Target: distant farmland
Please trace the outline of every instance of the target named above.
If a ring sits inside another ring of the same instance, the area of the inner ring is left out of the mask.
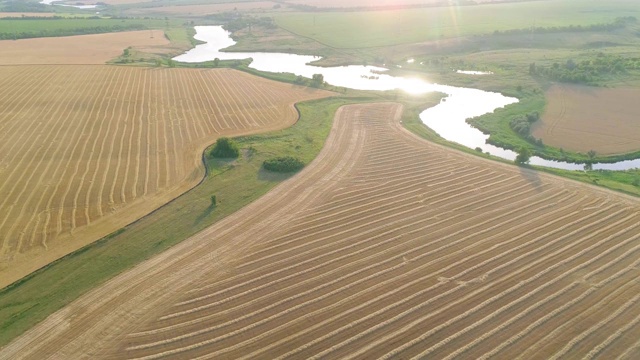
[[[0,65],[21,65],[36,64],[40,65],[83,64],[103,64],[121,55],[126,47],[130,47],[156,53],[165,53],[172,50],[169,42],[166,38],[164,32],[160,30],[143,30],[128,32],[82,35],[48,38],[38,38],[14,40],[0,40],[0,47],[2,51],[2,57],[0,57]]]
[[[564,0],[544,1],[509,2],[471,6],[451,6],[379,11],[285,12],[274,14],[276,22],[279,26],[295,34],[310,38],[328,46],[345,49],[364,48],[414,43],[478,35],[488,35],[497,31],[528,28],[534,25],[538,27],[549,27],[611,23],[616,17],[627,16],[640,17],[636,1],[630,0],[612,0],[604,2]],[[346,6],[353,3],[341,0],[339,3]],[[335,4],[339,1],[333,0],[325,4]]]
[[[151,69],[109,66],[2,66],[0,72],[0,130],[3,140],[0,146],[0,288],[57,258],[113,231],[149,212],[193,186],[202,178],[201,152],[219,136],[253,133],[283,128],[294,123],[297,117],[293,102],[326,96],[330,93],[271,81],[232,70]]]
[[[28,359],[59,358],[155,359],[533,359],[637,359],[640,353],[640,284],[638,278],[640,247],[639,200],[525,169],[494,163],[427,143],[404,130],[398,122],[402,107],[397,104],[349,105],[338,110],[332,132],[318,158],[303,171],[253,203],[202,232],[86,294],[3,348],[0,357]]]
[[[640,145],[640,110],[637,103],[640,96],[640,90],[633,88],[596,88],[583,86],[565,85],[554,85],[546,93],[547,105],[541,122],[537,123],[532,133],[537,138],[543,139],[544,143],[559,148],[586,153],[592,149],[602,155],[618,154],[639,151]]]

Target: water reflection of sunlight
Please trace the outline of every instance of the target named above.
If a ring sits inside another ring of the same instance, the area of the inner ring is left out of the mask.
[[[423,80],[416,78],[402,78],[398,87],[402,90],[409,94],[414,95],[420,95],[429,92],[433,91],[429,85],[429,83]]]
[[[514,98],[507,97],[497,93],[468,88],[461,88],[431,83],[419,78],[396,77],[387,74],[388,69],[380,67],[357,65],[330,67],[319,67],[308,64],[321,58],[320,57],[278,53],[229,53],[220,50],[234,44],[228,33],[219,26],[201,27],[197,26],[195,39],[206,41],[186,53],[174,58],[176,61],[197,62],[212,60],[217,57],[222,60],[252,58],[251,68],[269,72],[285,72],[310,78],[317,73],[323,74],[326,82],[335,86],[354,89],[387,91],[397,89],[415,95],[437,91],[449,96],[438,105],[421,112],[420,117],[424,123],[445,139],[459,143],[473,149],[478,148],[485,152],[512,160],[517,155],[512,151],[499,148],[486,143],[488,136],[466,123],[466,119],[482,115],[518,101]],[[623,170],[640,166],[640,159],[611,164],[594,164],[593,169]],[[555,162],[532,157],[531,164],[574,170],[582,169],[582,165]]]

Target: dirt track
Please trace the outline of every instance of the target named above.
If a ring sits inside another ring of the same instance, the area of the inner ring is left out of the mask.
[[[302,172],[248,207],[179,245],[108,282],[52,316],[0,351],[0,358],[34,359],[101,358],[109,359],[334,358],[507,358],[637,358],[640,354],[640,286],[638,282],[640,246],[639,201],[572,182],[505,165],[488,162],[427,143],[406,132],[397,121],[402,108],[394,104],[351,105],[340,109],[327,144],[317,159]]]

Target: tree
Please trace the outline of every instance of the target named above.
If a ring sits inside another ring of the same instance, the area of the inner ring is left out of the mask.
[[[300,85],[304,85],[306,83],[307,79],[299,75],[298,75],[294,81],[294,83]]]
[[[319,87],[323,85],[324,83],[324,78],[322,74],[313,74],[312,77],[312,86],[317,87]]]
[[[220,60],[219,58],[215,58],[213,61],[215,67],[218,67],[219,65]]]
[[[521,165],[528,164],[531,156],[530,152],[528,148],[523,147],[518,150],[518,154],[514,160],[516,164]]]
[[[226,137],[222,137],[217,139],[216,143],[213,149],[210,154],[213,158],[237,158],[239,155],[239,150],[236,144],[230,139]]]
[[[168,66],[171,68],[175,68],[176,66],[176,64],[174,60],[170,59],[167,62]]]
[[[595,150],[591,150],[587,152],[587,155],[591,161],[592,160],[596,157],[597,154]]]
[[[216,195],[211,195],[210,199],[211,203],[211,207],[216,207],[217,205],[217,199]]]

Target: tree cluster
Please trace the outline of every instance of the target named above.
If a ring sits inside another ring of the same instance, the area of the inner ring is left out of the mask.
[[[566,63],[562,64],[556,62],[549,66],[539,66],[532,62],[529,66],[529,73],[534,76],[541,76],[555,81],[573,83],[580,83],[591,84],[602,79],[606,76],[624,74],[631,70],[640,70],[640,58],[627,58],[620,56],[607,55],[601,52],[595,58],[587,59],[577,62],[572,59],[567,60]]]
[[[210,153],[210,156],[216,158],[237,158],[239,155],[239,149],[237,145],[236,145],[234,141],[226,137],[218,138],[214,147]]]
[[[307,86],[317,87],[317,88],[321,87],[325,84],[324,77],[322,74],[314,74],[311,79],[306,78],[302,76],[298,75],[294,81],[295,84]]]
[[[273,18],[269,17],[256,17],[233,13],[226,16],[228,20],[227,19],[227,24],[223,25],[224,29],[231,32],[235,32],[243,29],[248,27],[257,26],[262,27],[268,29],[274,29],[278,27],[274,22]]]
[[[535,139],[531,134],[531,125],[539,120],[539,115],[536,111],[525,115],[519,115],[513,118],[509,123],[511,129],[529,142],[542,147],[543,144],[541,139]]]
[[[284,157],[280,157],[269,159],[264,161],[263,166],[266,170],[274,172],[284,173],[295,172],[300,170],[304,167],[304,163],[300,159],[289,156]]]

